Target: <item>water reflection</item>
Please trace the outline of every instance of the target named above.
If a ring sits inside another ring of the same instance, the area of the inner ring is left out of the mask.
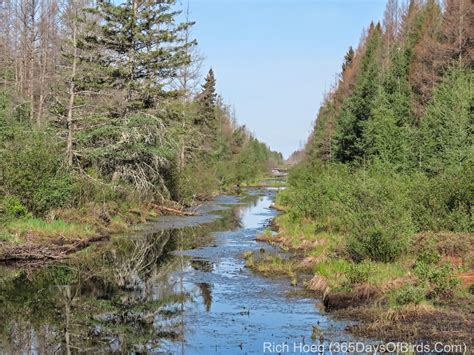
[[[303,341],[311,338],[312,324],[319,324],[327,333],[332,332],[346,340],[351,338],[343,331],[345,324],[338,325],[319,313],[312,299],[288,299],[286,292],[290,286],[288,282],[260,278],[245,267],[242,254],[250,249],[256,252],[272,246],[256,243],[255,234],[263,232],[265,222],[277,213],[270,206],[273,192],[252,191],[237,204],[218,212],[222,217],[202,226],[133,234],[114,238],[108,242],[94,245],[76,255],[66,263],[47,266],[39,270],[28,272],[13,268],[0,268],[0,353],[19,353],[136,352],[185,352],[195,354],[223,353],[230,354],[261,350],[261,341]],[[180,224],[182,220],[173,221],[168,218],[168,223]]]
[[[191,265],[193,269],[198,270],[204,272],[212,272],[214,269],[214,264],[210,260],[202,259],[192,259],[190,262]]]
[[[204,305],[205,305],[206,312],[209,312],[211,310],[212,300],[212,292],[211,294],[212,287],[209,283],[203,282],[199,283],[195,283],[201,292],[202,297]]]
[[[212,299],[212,285],[204,282],[195,283],[194,290],[185,285],[182,278],[183,272],[188,268],[212,273],[214,264],[207,260],[194,259],[178,252],[214,243],[211,231],[238,229],[241,223],[239,206],[219,212],[223,217],[203,226],[163,231],[142,235],[117,237],[106,243],[95,245],[81,252],[66,263],[46,266],[33,272],[28,272],[17,269],[0,268],[0,353],[72,353],[80,351],[92,352],[129,351],[156,351],[168,340],[175,342],[183,341],[185,322],[183,315],[186,303],[201,301],[207,312],[211,311]]]

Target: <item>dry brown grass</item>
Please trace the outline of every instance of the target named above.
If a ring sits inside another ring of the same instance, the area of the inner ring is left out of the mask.
[[[329,287],[327,281],[324,277],[319,275],[316,275],[308,281],[304,283],[304,287],[309,290],[314,291],[320,295],[324,295],[329,291]]]
[[[378,321],[383,322],[397,322],[426,317],[429,317],[433,315],[438,312],[431,304],[425,303],[421,303],[419,304],[410,304],[402,306],[403,307],[390,308],[378,314]]]
[[[307,256],[296,264],[295,269],[301,271],[308,271],[313,270],[314,265],[322,260],[319,258],[312,256]]]
[[[443,256],[455,258],[460,258],[465,260],[474,256],[474,233],[437,232],[422,232],[417,234],[413,238],[413,251],[417,254],[428,248],[433,248],[439,252]]]
[[[379,290],[383,293],[386,293],[400,288],[408,284],[414,284],[416,280],[416,277],[410,274],[404,277],[394,278],[396,279],[391,279],[379,286]]]
[[[356,318],[362,321],[356,325],[347,327],[350,332],[358,336],[375,337],[387,341],[404,341],[413,342],[422,339],[426,342],[430,342],[434,341],[438,342],[451,343],[463,342],[469,346],[473,346],[472,330],[474,326],[473,314],[464,314],[460,312],[443,311],[436,308],[428,303],[422,303],[417,305],[413,304],[395,308],[375,307],[367,307],[351,308],[337,311],[336,313],[339,317],[348,318]]]

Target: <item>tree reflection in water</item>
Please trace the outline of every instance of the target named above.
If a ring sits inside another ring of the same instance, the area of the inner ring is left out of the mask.
[[[56,353],[128,351],[155,351],[165,340],[183,341],[185,305],[199,295],[207,311],[211,310],[212,298],[212,286],[206,282],[194,285],[197,295],[192,289],[186,290],[182,277],[185,270],[190,267],[206,272],[212,272],[215,265],[205,260],[194,260],[182,255],[180,251],[214,243],[211,231],[234,230],[240,226],[240,208],[232,208],[218,212],[224,217],[199,227],[185,228],[140,235],[115,237],[109,242],[94,245],[78,253],[66,262],[48,265],[29,272],[12,267],[0,267],[0,353],[34,352],[41,353]]]

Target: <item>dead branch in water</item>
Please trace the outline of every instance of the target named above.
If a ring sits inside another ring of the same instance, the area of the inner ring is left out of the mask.
[[[0,263],[20,262],[44,260],[59,260],[67,257],[67,255],[83,249],[95,242],[105,240],[110,237],[106,235],[101,236],[96,236],[81,240],[66,240],[61,244],[59,245],[52,242],[48,244],[42,243],[43,244],[27,243],[22,245],[10,246],[5,246],[0,249]]]
[[[160,212],[174,215],[181,216],[194,216],[197,214],[196,213],[188,211],[179,210],[179,209],[162,206],[155,205],[155,208]]]

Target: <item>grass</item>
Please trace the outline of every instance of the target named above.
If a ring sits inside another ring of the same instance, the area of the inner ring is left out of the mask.
[[[15,235],[7,231],[0,231],[0,242],[17,243],[18,243],[18,237]]]
[[[295,277],[294,265],[295,267],[295,263],[292,259],[287,259],[277,254],[265,254],[257,257],[251,252],[247,252],[243,255],[246,262],[246,266],[253,270],[266,275],[286,275],[291,277]]]
[[[28,234],[40,238],[54,238],[58,237],[71,238],[83,238],[92,236],[96,234],[95,228],[87,224],[83,224],[69,223],[62,220],[45,221],[45,220],[37,218],[26,218],[12,221],[7,223],[5,228],[7,232],[14,235],[21,236]]]
[[[286,250],[294,251],[300,261],[284,261],[294,267],[290,271],[295,274],[309,271],[314,274],[313,278],[305,283],[305,287],[324,297],[339,293],[355,297],[369,291],[376,291],[373,306],[381,302],[387,310],[396,307],[431,302],[439,307],[456,305],[460,309],[473,309],[467,305],[474,298],[469,273],[472,268],[472,246],[474,242],[473,233],[423,233],[413,236],[412,247],[394,262],[381,262],[366,260],[358,262],[352,260],[347,243],[347,236],[328,231],[322,231],[314,221],[308,219],[298,220],[292,217],[291,213],[286,212],[275,218],[278,229],[278,235],[271,235],[270,231],[265,231],[257,240],[266,241],[280,245]],[[257,261],[250,260],[251,267],[265,274],[280,273],[288,274],[281,260],[261,258]],[[434,270],[427,279],[420,278],[414,267],[427,251],[429,255],[439,253],[439,257],[427,265],[428,270]],[[440,271],[441,266],[447,263],[451,264],[451,271],[445,275]],[[464,283],[451,283],[451,279],[457,280],[459,274],[465,278]]]

